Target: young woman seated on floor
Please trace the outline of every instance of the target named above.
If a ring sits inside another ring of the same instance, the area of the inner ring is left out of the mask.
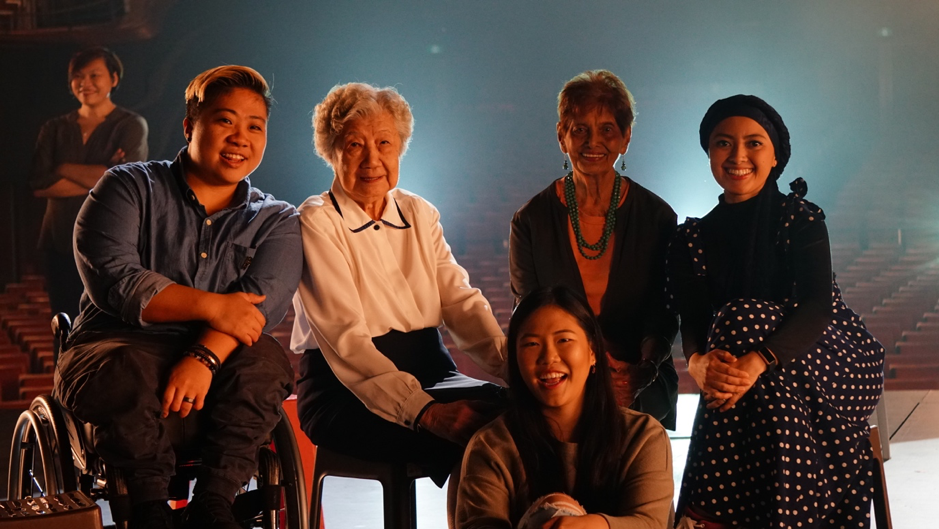
[[[600,329],[586,302],[565,287],[536,290],[521,300],[511,319],[508,337],[508,356],[511,409],[475,434],[465,453],[457,502],[456,522],[459,528],[664,528],[669,520],[673,493],[672,460],[669,441],[663,427],[649,415],[618,407],[615,399]]]

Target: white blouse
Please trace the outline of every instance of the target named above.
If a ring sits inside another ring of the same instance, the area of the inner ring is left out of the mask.
[[[438,211],[426,200],[405,190],[393,189],[388,194],[380,222],[373,221],[343,190],[335,179],[329,192],[308,198],[299,209],[305,266],[294,302],[296,313],[290,348],[297,353],[318,347],[339,380],[375,414],[403,426],[412,427],[417,414],[432,400],[413,376],[400,370],[375,347],[371,339],[393,330],[408,332],[445,324],[457,345],[488,373],[502,377],[505,360],[505,337],[481,291],[470,286],[467,271],[458,265],[445,241]]]

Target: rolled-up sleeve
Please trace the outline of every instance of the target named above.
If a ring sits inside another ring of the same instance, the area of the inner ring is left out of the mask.
[[[120,169],[107,172],[91,192],[81,209],[76,221],[74,240],[76,262],[86,290],[92,301],[99,309],[130,324],[145,328],[149,326],[141,317],[143,310],[155,295],[174,282],[165,276],[146,268],[141,264],[138,245],[140,235],[141,195],[134,185],[134,181]]]
[[[134,114],[126,119],[122,124],[118,134],[120,148],[125,152],[124,161],[127,162],[147,161],[149,155],[148,144],[148,125],[145,119],[138,115]]]
[[[300,221],[305,265],[301,277],[298,295],[312,332],[322,353],[336,376],[370,411],[387,420],[413,429],[416,415],[433,399],[422,388],[415,377],[397,369],[393,362],[383,355],[373,344],[353,272],[349,250],[339,236],[346,229],[324,213],[321,207],[301,211]]]
[[[284,208],[270,220],[276,223],[256,250],[248,270],[233,286],[229,292],[247,292],[266,296],[265,300],[257,306],[266,319],[265,331],[271,331],[283,318],[299,283],[303,262],[303,252],[300,234],[299,215],[294,207],[285,204]]]

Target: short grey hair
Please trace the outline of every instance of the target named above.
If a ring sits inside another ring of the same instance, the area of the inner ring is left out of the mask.
[[[403,156],[407,149],[413,129],[413,118],[408,102],[392,87],[379,88],[366,83],[348,83],[334,86],[323,100],[314,109],[312,124],[314,131],[313,143],[317,154],[333,167],[336,161],[336,146],[343,133],[344,126],[349,120],[373,115],[383,111],[387,112],[393,117],[396,129],[401,140],[401,151],[398,156]]]

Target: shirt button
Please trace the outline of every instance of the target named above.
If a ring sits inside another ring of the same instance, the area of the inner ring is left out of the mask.
[[[378,230],[380,229],[380,225],[376,224],[377,225],[374,225],[373,229],[377,231]]]
[[[203,259],[207,258],[207,253],[205,252],[203,252],[200,254]]]
[[[212,223],[211,219],[206,219],[205,224],[207,225],[211,225]]]

